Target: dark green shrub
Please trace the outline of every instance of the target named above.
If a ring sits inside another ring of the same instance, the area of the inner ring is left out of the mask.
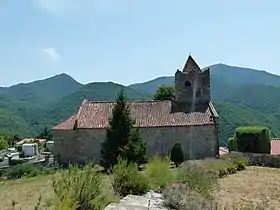
[[[19,159],[13,159],[9,160],[9,165],[12,166],[22,164],[27,162],[27,160]]]
[[[271,145],[270,142],[270,131],[268,128],[264,127],[240,127],[236,129],[235,136],[238,151],[240,152],[255,153],[263,153],[270,154]]]
[[[125,148],[125,158],[129,161],[127,162],[137,163],[139,167],[141,164],[145,164],[147,162],[146,151],[146,144],[141,137],[139,132],[139,128],[134,128],[131,130],[131,134],[130,139],[128,143]]]
[[[112,167],[118,163],[118,158],[122,158],[128,160],[128,162],[135,162],[141,164],[145,162],[146,147],[145,143],[141,138],[138,129],[134,128],[135,122],[130,115],[130,111],[125,94],[122,88],[117,97],[115,106],[112,111],[112,116],[109,121],[109,127],[107,128],[105,141],[101,144],[101,166],[108,172]]]
[[[228,146],[229,152],[234,151],[238,151],[236,138],[232,137],[230,138],[229,138],[228,142]]]
[[[184,158],[184,153],[182,147],[180,143],[175,143],[172,148],[171,151],[171,158],[170,156],[171,161],[175,163],[176,167],[178,167],[182,162],[183,164]]]
[[[6,175],[8,179],[18,179],[26,176],[27,177],[33,177],[38,175],[39,173],[40,175],[40,169],[37,167],[31,164],[23,164],[19,165],[16,165],[12,167],[7,170]]]
[[[146,193],[149,189],[149,185],[148,180],[144,174],[138,171],[138,165],[135,163],[129,163],[128,164],[126,160],[119,160],[118,164],[114,166],[111,176],[112,178],[112,185],[114,190],[117,194],[121,196],[125,196],[129,194],[137,195],[141,195]]]

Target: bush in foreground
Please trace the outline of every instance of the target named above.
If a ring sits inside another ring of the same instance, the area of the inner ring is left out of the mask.
[[[170,158],[172,162],[174,162],[177,168],[182,162],[183,164],[184,158],[184,153],[182,147],[180,143],[175,143],[172,148],[171,151],[171,158]]]
[[[231,155],[224,159],[215,159],[197,160],[187,161],[183,163],[181,167],[177,169],[176,175],[173,183],[164,188],[163,192],[163,196],[165,203],[169,208],[176,209],[187,209],[205,209],[214,210],[219,209],[217,204],[214,199],[213,192],[218,189],[218,178],[221,178],[229,174],[235,173],[239,170],[245,169],[246,161],[244,158]]]
[[[61,174],[61,177],[57,180],[53,182],[53,187],[55,195],[55,200],[54,204],[56,209],[68,209],[91,210],[100,209],[104,208],[104,201],[106,196],[103,189],[103,178],[101,174],[97,172],[94,166],[88,165],[81,169],[76,166],[70,165],[69,170]]]
[[[165,188],[163,191],[164,204],[171,209],[180,210],[210,210],[214,209],[214,202],[210,200],[207,199],[194,190],[191,189],[188,185],[181,183],[173,183],[173,184]]]
[[[121,196],[125,196],[130,194],[137,195],[141,195],[146,193],[149,189],[149,185],[148,180],[145,175],[141,172],[138,171],[138,165],[135,163],[129,163],[125,160],[120,159],[117,165],[115,165],[112,171],[111,177],[112,179],[112,185],[114,190],[117,194]]]
[[[181,167],[178,171],[176,175],[176,180],[177,182],[185,184],[190,189],[195,191],[200,194],[204,197],[208,199],[212,198],[212,191],[218,186],[217,183],[217,176],[207,168],[205,164],[201,161],[188,161],[184,163],[183,163]]]
[[[162,189],[164,187],[172,181],[174,177],[172,172],[170,168],[170,163],[168,158],[167,157],[163,158],[163,159],[158,156],[155,156],[150,158],[146,169],[145,172],[150,182],[152,188],[158,190],[158,189]]]

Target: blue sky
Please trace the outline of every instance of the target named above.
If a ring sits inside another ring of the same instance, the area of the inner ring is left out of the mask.
[[[61,73],[67,73],[80,82],[85,83],[96,81],[112,81],[124,84],[145,81],[159,76],[173,75],[177,68],[181,68],[190,52],[201,67],[218,63],[262,69],[275,73],[280,75],[280,61],[279,57],[280,41],[280,1],[268,0],[264,1],[242,0],[229,1],[223,0],[112,0],[0,0],[0,86],[6,86],[21,82],[27,82],[52,76]]]

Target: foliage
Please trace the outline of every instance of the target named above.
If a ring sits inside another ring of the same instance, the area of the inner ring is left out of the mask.
[[[162,86],[158,88],[158,89],[153,96],[153,99],[156,100],[169,100],[173,99],[174,93],[174,87],[172,86]]]
[[[150,158],[148,164],[146,168],[145,173],[149,179],[151,184],[151,187],[154,189],[161,189],[171,182],[173,179],[174,178],[171,170],[170,169],[170,163],[168,158],[167,157],[163,158],[161,158],[158,156],[154,156]]]
[[[18,135],[14,134],[16,135],[12,134],[6,133],[0,133],[0,150],[6,149],[10,147],[13,147],[15,144],[16,139],[17,141]]]
[[[175,163],[176,167],[178,167],[184,160],[184,153],[182,147],[180,143],[175,143],[172,148],[171,151],[171,158],[170,156],[171,161]]]
[[[56,200],[55,201],[55,209],[70,209],[89,210],[102,209],[104,208],[103,203],[105,199],[105,195],[102,189],[103,179],[102,174],[98,173],[94,166],[88,165],[81,169],[76,166],[71,165],[67,171],[61,174],[61,177],[57,180],[53,182],[53,187],[55,195]]]
[[[247,163],[245,158],[231,154],[223,159],[215,159],[197,160],[187,161],[182,164],[182,166],[177,169],[175,178],[173,182],[165,187],[163,191],[163,196],[165,205],[172,209],[206,209],[213,210],[219,209],[217,204],[214,200],[213,193],[219,186],[217,180],[219,178],[221,178],[229,174],[235,173],[239,170],[244,170]]]
[[[131,133],[130,140],[126,146],[125,149],[125,155],[126,159],[130,162],[134,162],[138,164],[138,166],[147,162],[146,151],[146,144],[142,139],[139,133],[139,129],[137,128],[133,129],[132,129]]]
[[[149,188],[148,180],[144,174],[138,171],[138,167],[136,163],[129,163],[125,160],[119,159],[118,164],[113,167],[112,173],[111,178],[112,176],[112,185],[115,192],[121,196],[125,196],[129,194],[137,195],[141,195],[147,192]]]
[[[199,193],[204,197],[208,199],[212,197],[212,192],[217,186],[217,177],[214,172],[211,171],[209,167],[201,161],[187,161],[182,164],[182,165],[178,170],[176,177],[177,182],[179,182],[185,184],[191,189]]]
[[[109,122],[109,128],[107,128],[106,137],[105,141],[101,144],[102,149],[101,150],[101,164],[106,170],[112,167],[117,164],[118,158],[125,158],[125,147],[128,145],[133,123],[132,119],[130,117],[130,112],[129,108],[126,103],[126,98],[122,89],[117,97],[116,104],[112,111],[112,117]]]
[[[7,179],[18,179],[24,177],[32,177],[36,176],[40,174],[40,172],[39,168],[31,164],[29,164],[25,163],[25,164],[16,165],[8,169],[6,173]]]
[[[224,161],[230,162],[234,164],[238,172],[239,171],[244,170],[246,166],[250,165],[249,164],[249,161],[247,157],[237,154],[233,153],[229,153],[229,154],[224,155],[219,159],[224,160],[226,160]]]
[[[3,139],[0,139],[0,150],[3,150],[8,148],[9,146],[7,141]]]
[[[35,138],[40,139],[46,139],[47,141],[52,140],[53,136],[51,132],[51,130],[46,127],[45,127],[43,131]]]
[[[130,116],[130,111],[128,106],[126,102],[127,100],[122,88],[117,97],[116,104],[113,109],[112,113],[112,117],[109,122],[109,127],[107,128],[106,137],[105,141],[101,144],[101,165],[107,170],[117,164],[118,158],[123,158],[128,160],[128,162],[135,162],[140,164],[145,162],[145,155],[146,151],[145,149],[145,145],[140,136],[138,129],[133,129],[134,122]]]
[[[238,151],[242,152],[259,153],[263,153],[270,154],[270,146],[271,148],[270,139],[270,131],[268,128],[262,127],[240,127],[236,129],[235,137],[233,138],[236,138],[237,147]]]
[[[21,163],[15,164],[16,163],[9,168],[5,169],[4,168],[0,174],[8,179],[19,179],[23,177],[34,177],[40,175],[52,174],[56,172],[61,170],[59,166],[44,167],[35,165],[29,163],[25,163],[19,164]]]
[[[164,204],[171,209],[180,210],[184,209],[185,210],[212,210],[216,209],[213,200],[207,199],[199,194],[199,193],[192,189],[187,185],[182,183],[173,183],[173,184],[166,187],[163,191]]]
[[[230,138],[229,138],[228,142],[228,146],[229,152],[234,151],[238,151],[237,147],[237,143],[236,138],[232,137]]]

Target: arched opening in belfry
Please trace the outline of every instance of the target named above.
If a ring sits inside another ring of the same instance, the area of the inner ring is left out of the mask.
[[[185,87],[191,87],[191,82],[189,81],[185,81]]]

